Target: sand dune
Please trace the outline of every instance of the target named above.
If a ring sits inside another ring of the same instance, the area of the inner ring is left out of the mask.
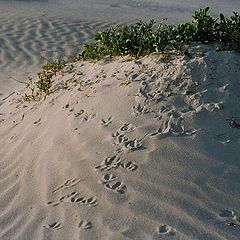
[[[166,59],[152,55],[136,61],[127,59],[105,60],[94,64],[87,62],[69,64],[54,80],[53,92],[45,99],[29,102],[23,101],[22,94],[28,90],[14,93],[0,103],[0,181],[1,191],[0,210],[0,240],[17,239],[115,239],[202,239],[225,239],[238,240],[240,235],[239,129],[239,69],[240,59],[239,54],[232,52],[216,52],[214,46],[191,46],[191,58],[173,55]]]

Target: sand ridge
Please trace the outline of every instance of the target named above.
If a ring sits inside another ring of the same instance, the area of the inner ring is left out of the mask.
[[[126,58],[112,60],[107,58],[97,63],[85,62],[71,63],[54,78],[53,92],[43,100],[27,102],[22,100],[22,95],[29,90],[14,93],[0,103],[0,166],[1,192],[0,239],[7,239],[169,239],[237,239],[240,233],[239,174],[239,123],[238,99],[240,75],[239,71],[240,55],[230,51],[216,52],[214,46],[197,46],[191,46],[190,57],[184,57],[173,54],[164,59],[156,55],[151,55],[138,60],[133,60]]]

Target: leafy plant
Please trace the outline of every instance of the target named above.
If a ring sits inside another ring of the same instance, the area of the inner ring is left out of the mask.
[[[50,92],[50,88],[52,87],[52,77],[56,75],[56,73],[63,69],[67,62],[59,60],[56,60],[52,62],[49,62],[46,64],[42,66],[42,71],[38,73],[38,81],[35,83],[37,88],[42,92],[46,94],[47,96]]]
[[[206,7],[208,8],[197,10],[193,16],[193,20],[192,23],[194,28],[193,39],[193,40],[203,42],[203,43],[208,42],[212,42],[216,40],[217,40],[217,36],[216,25],[217,19],[215,19],[209,15],[208,10],[209,12],[209,7]]]
[[[233,12],[233,16],[232,16],[228,18],[226,17],[222,14],[220,14],[220,22],[218,25],[218,31],[219,41],[226,45],[226,47],[231,48],[236,50],[240,50],[240,16],[237,12]]]
[[[42,66],[42,72],[48,75],[54,75],[58,72],[63,69],[66,64],[67,63],[63,60],[56,60],[52,62],[49,62],[46,64]]]
[[[124,25],[113,27],[104,31],[100,31],[96,33],[93,42],[84,44],[82,52],[75,56],[74,60],[98,60],[107,55],[112,56],[119,56],[128,55],[138,57],[154,52],[158,52],[163,53],[174,49],[182,53],[183,53],[183,47],[193,41],[205,43],[211,43],[216,41],[220,42],[230,49],[240,50],[240,17],[237,12],[233,12],[234,15],[227,19],[223,14],[220,14],[220,20],[212,17],[209,13],[209,7],[200,9],[194,13],[192,21],[174,26],[172,25],[161,22],[156,28],[154,19],[147,23],[140,21],[135,24],[130,26]]]
[[[52,77],[51,75],[47,75],[43,73],[38,73],[38,77],[39,79],[36,83],[37,88],[41,91],[45,93],[47,95],[49,94],[50,90],[50,89],[52,86]]]

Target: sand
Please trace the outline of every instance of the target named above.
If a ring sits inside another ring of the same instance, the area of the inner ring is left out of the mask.
[[[59,240],[74,239],[134,240],[161,239],[238,240],[240,235],[240,147],[240,117],[239,110],[240,54],[230,51],[216,52],[214,46],[192,45],[189,58],[172,54],[164,59],[160,56],[151,55],[135,61],[129,58],[106,59],[96,63],[86,62],[70,63],[55,78],[51,94],[36,101],[23,101],[24,93],[30,94],[28,88],[13,92],[9,97],[0,102],[0,180],[1,188],[0,211],[0,240],[55,239]]]
[[[91,39],[95,31],[104,29],[114,24],[127,23],[131,23],[140,19],[145,20],[154,19],[159,21],[166,17],[169,22],[173,23],[185,21],[189,20],[196,9],[207,6],[211,6],[211,14],[216,15],[222,12],[228,15],[235,11],[240,11],[239,0],[204,1],[194,0],[165,1],[149,0],[125,0],[120,2],[115,0],[54,0],[44,1],[42,0],[28,1],[0,0],[0,100],[12,91],[23,87],[15,80],[26,82],[28,78],[36,75],[42,64],[60,58],[68,59],[68,57],[77,52],[84,41]]]

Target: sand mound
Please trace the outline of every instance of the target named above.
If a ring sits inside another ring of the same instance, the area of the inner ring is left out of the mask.
[[[143,239],[238,239],[240,234],[240,180],[239,144],[240,130],[239,96],[240,88],[240,55],[233,52],[216,52],[212,46],[193,46],[189,57],[171,56],[165,59],[153,55],[134,61],[126,59],[110,60],[106,59],[96,63],[83,62],[68,65],[54,80],[53,93],[38,102],[22,102],[22,92],[14,93],[0,103],[0,177],[1,191],[0,210],[0,236],[1,240],[16,239],[134,239],[138,240]]]

